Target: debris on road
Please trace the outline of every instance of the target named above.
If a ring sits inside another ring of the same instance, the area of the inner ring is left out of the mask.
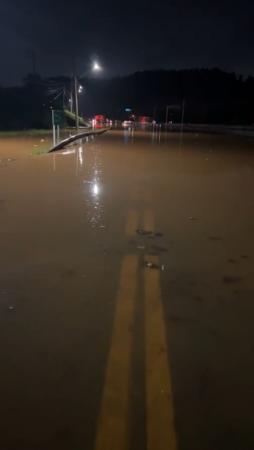
[[[148,231],[143,229],[137,229],[136,232],[137,234],[142,235],[152,235],[153,233],[152,231]]]
[[[160,265],[155,263],[151,261],[145,261],[144,264],[145,268],[154,269],[160,270],[163,271],[165,270],[165,266],[164,265]]]
[[[154,235],[156,237],[163,237],[163,233],[159,232],[155,232]]]
[[[136,233],[139,235],[144,236],[148,236],[150,238],[158,237],[162,237],[163,235],[163,233],[159,232],[154,232],[150,230],[138,229],[137,228]]]
[[[145,261],[145,267],[150,268],[158,268],[158,265],[148,261]]]
[[[16,159],[14,158],[7,157],[9,158],[1,158],[0,160],[0,164],[3,164],[1,165],[6,166],[6,164],[12,162],[16,161]]]

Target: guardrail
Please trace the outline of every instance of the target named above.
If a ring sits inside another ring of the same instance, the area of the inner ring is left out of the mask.
[[[99,135],[104,133],[110,129],[111,128],[103,128],[105,129],[94,130],[90,129],[72,136],[68,138],[63,140],[49,150],[48,153],[53,152],[60,150],[66,146],[76,141],[77,140],[82,139],[89,136],[95,135]]]

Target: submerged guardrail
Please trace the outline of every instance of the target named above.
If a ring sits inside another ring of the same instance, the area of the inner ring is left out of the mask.
[[[89,136],[95,135],[99,135],[104,133],[109,130],[111,129],[109,128],[102,128],[104,129],[100,129],[94,130],[90,129],[72,136],[63,140],[49,150],[48,153],[57,151],[62,149],[66,146],[76,141],[77,140],[82,139]]]

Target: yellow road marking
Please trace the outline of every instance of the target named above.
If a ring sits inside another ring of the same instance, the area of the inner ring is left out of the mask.
[[[129,446],[128,443],[130,434],[129,429],[129,413],[131,358],[133,339],[132,330],[134,318],[134,307],[137,279],[138,257],[134,255],[126,255],[123,260],[120,279],[120,284],[117,296],[115,317],[113,329],[112,340],[107,366],[105,383],[95,445],[95,450],[128,450]]]
[[[154,214],[152,210],[148,209],[144,211],[144,227],[146,231],[154,231]]]
[[[128,212],[128,216],[126,226],[126,235],[129,236],[133,236],[133,235],[138,227],[138,216],[137,211],[131,210]]]
[[[146,350],[146,397],[147,419],[147,450],[176,450],[177,446],[174,419],[172,385],[170,369],[167,358],[166,337],[165,325],[163,315],[163,309],[160,297],[160,276],[158,270],[146,268],[144,277],[145,285],[145,328]],[[146,259],[158,265],[158,257],[154,256],[146,256]]]

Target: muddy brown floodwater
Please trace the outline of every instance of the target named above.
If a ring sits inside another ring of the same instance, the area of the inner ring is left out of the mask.
[[[185,134],[181,146],[178,133],[161,135],[127,131],[113,131],[55,154],[35,155],[33,149],[40,145],[40,138],[0,139],[0,450],[253,450],[254,360],[253,356],[254,330],[254,140],[234,137]]]

